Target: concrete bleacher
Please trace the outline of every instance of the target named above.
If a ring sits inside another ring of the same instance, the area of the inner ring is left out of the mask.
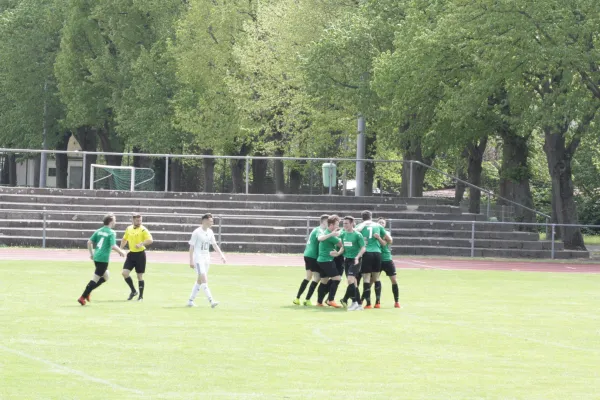
[[[103,213],[112,212],[118,215],[116,230],[119,238],[131,221],[129,216],[133,210],[144,214],[143,222],[153,234],[155,241],[152,248],[164,250],[186,250],[190,234],[199,224],[201,215],[210,211],[215,217],[214,230],[226,252],[302,253],[308,232],[317,225],[319,214],[334,213],[360,218],[360,211],[367,209],[372,211],[375,217],[383,216],[390,221],[394,239],[393,254],[398,255],[471,256],[471,221],[486,221],[485,215],[463,213],[459,207],[453,207],[446,199],[383,197],[349,197],[318,195],[272,195],[107,191],[18,188],[0,187],[0,245],[15,246],[41,246],[45,212],[46,221],[46,243],[47,247],[81,248],[94,230],[100,226]],[[551,241],[540,241],[537,233],[514,231],[515,224],[476,224],[474,257],[489,257],[551,258]],[[556,258],[589,258],[588,252],[564,250],[561,242],[555,242]]]

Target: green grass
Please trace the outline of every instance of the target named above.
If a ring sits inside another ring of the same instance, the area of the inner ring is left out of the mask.
[[[384,309],[351,313],[340,310],[295,307],[291,303],[304,272],[299,268],[239,267],[215,265],[211,270],[211,289],[221,304],[212,310],[200,296],[194,309],[184,307],[195,276],[186,266],[158,264],[149,266],[145,303],[125,302],[128,291],[116,265],[112,266],[113,278],[93,294],[90,306],[81,307],[76,301],[93,271],[89,263],[27,262],[0,262],[0,399],[27,399],[445,399],[598,399],[600,352],[600,304],[599,275],[431,270],[400,270],[402,310],[392,309],[390,282],[384,281]]]
[[[584,243],[587,245],[600,245],[600,235],[583,235],[584,239]],[[550,239],[546,239],[546,233],[540,233],[540,240],[548,240]]]

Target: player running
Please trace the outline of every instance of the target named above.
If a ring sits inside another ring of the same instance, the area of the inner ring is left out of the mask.
[[[116,234],[113,229],[116,223],[116,217],[111,214],[107,214],[103,219],[104,226],[94,232],[88,241],[87,246],[90,254],[90,258],[94,261],[95,267],[95,271],[93,276],[78,301],[83,306],[90,301],[90,295],[93,290],[97,288],[109,279],[108,267],[111,250],[114,250],[124,258],[125,254],[116,244]]]
[[[220,303],[212,298],[212,294],[208,286],[208,274],[210,262],[210,255],[209,248],[212,244],[213,249],[218,252],[221,257],[223,263],[227,263],[225,256],[216,242],[214,234],[211,228],[213,224],[213,218],[211,214],[207,213],[201,217],[201,226],[193,231],[191,238],[188,242],[190,246],[189,251],[189,266],[197,272],[197,280],[192,289],[190,297],[187,304],[188,307],[195,307],[194,301],[201,288],[204,292],[206,297],[212,308],[214,308]]]

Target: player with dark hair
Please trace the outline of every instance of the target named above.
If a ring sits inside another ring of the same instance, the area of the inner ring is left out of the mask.
[[[306,298],[303,302],[304,306],[312,306],[311,298],[320,280],[320,269],[317,261],[319,245],[318,237],[321,236],[327,227],[327,223],[328,215],[325,214],[320,216],[320,225],[312,230],[308,238],[304,253],[305,271],[305,277],[301,284],[296,297],[293,301],[293,304],[297,305],[301,305],[300,298],[310,281],[310,286]]]
[[[111,250],[114,250],[124,258],[125,254],[116,244],[116,234],[113,229],[116,223],[116,216],[109,214],[103,218],[103,227],[95,231],[88,241],[87,246],[90,254],[90,258],[94,261],[95,267],[95,271],[93,276],[78,301],[83,306],[90,301],[90,295],[93,290],[97,288],[109,279],[108,265],[109,263]]]
[[[130,294],[127,300],[132,300],[138,293],[135,289],[130,273],[135,268],[137,275],[139,290],[138,301],[143,301],[144,290],[145,286],[144,275],[146,268],[146,247],[154,242],[149,230],[142,225],[142,215],[136,212],[132,216],[132,225],[128,226],[121,241],[120,248],[124,249],[127,244],[129,244],[129,250],[123,267],[122,274],[127,284],[131,290]]]
[[[321,282],[318,288],[318,301],[317,306],[324,306],[323,300],[328,291],[329,293],[328,299],[325,304],[337,308],[342,308],[334,300],[341,278],[333,260],[342,253],[340,249],[340,253],[334,249],[341,246],[341,242],[339,238],[339,224],[340,218],[336,215],[331,215],[327,221],[327,228],[319,238],[319,251],[317,261],[321,271]],[[332,282],[328,285],[329,279]]]
[[[384,238],[380,238],[378,239],[381,245],[381,252],[382,256],[381,270],[389,277],[392,284],[392,290],[394,298],[394,308],[400,308],[399,299],[399,290],[397,280],[396,268],[392,258],[390,245],[394,243],[390,232],[386,231]],[[375,283],[376,300],[376,304],[380,304],[381,290],[380,275]],[[380,217],[377,222],[379,224],[385,229],[386,225],[386,221],[384,218]]]
[[[354,230],[354,218],[350,216],[345,216],[343,222],[343,230],[340,236],[342,243],[342,252],[344,256],[344,265],[346,276],[348,281],[348,285],[346,293],[340,301],[341,305],[347,308],[348,300],[352,299],[353,301],[348,311],[362,310],[362,307],[359,296],[357,278],[360,274],[360,266],[359,261],[366,249],[364,239],[361,233]]]

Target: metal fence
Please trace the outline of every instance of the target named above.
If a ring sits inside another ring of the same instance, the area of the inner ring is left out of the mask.
[[[502,197],[490,190],[477,186],[434,167],[415,160],[385,160],[342,158],[318,158],[204,155],[131,153],[16,149],[0,148],[0,156],[19,160],[17,171],[7,171],[16,176],[16,186],[36,186],[36,176],[39,183],[40,168],[35,161],[42,154],[48,154],[48,187],[55,187],[60,176],[58,155],[63,155],[62,166],[65,167],[64,155],[67,157],[67,177],[62,176],[62,184],[69,188],[95,189],[93,182],[90,183],[92,164],[102,164],[110,170],[109,161],[124,166],[130,166],[154,172],[154,191],[229,193],[278,193],[323,194],[347,196],[355,196],[357,163],[364,163],[366,182],[366,196],[405,196],[411,198],[421,194],[423,188],[416,186],[418,170],[424,170],[428,177],[438,179],[440,185],[450,187],[459,182],[466,186],[479,190],[483,198],[478,213],[485,214],[487,218],[502,221],[514,220],[515,210],[525,210],[534,214],[548,225],[551,219],[549,215]],[[0,176],[8,172],[1,170],[6,162],[0,162]],[[335,168],[324,168],[335,163]],[[119,189],[116,185],[108,189]]]
[[[500,225],[517,225],[513,222],[449,220],[432,220],[410,219],[411,222],[442,223],[448,223],[456,225],[470,226],[471,236],[469,240],[470,245],[471,257],[475,257],[476,243],[476,232],[486,230],[476,229],[481,226]],[[305,226],[306,228],[304,240],[307,240],[313,227],[319,224],[319,217],[290,217],[268,216],[261,216],[261,219],[277,221],[284,220],[290,220],[299,221],[299,226]],[[551,258],[556,259],[556,227],[563,227],[594,228],[600,228],[600,225],[549,224],[546,229],[549,233],[546,237],[546,241],[551,242]],[[235,220],[238,216],[218,214],[220,215],[213,215],[217,233],[216,231],[217,242],[220,246],[228,233],[223,231],[224,221],[229,220]],[[42,212],[42,222],[43,220],[41,243],[44,249],[46,246],[46,240],[48,237],[48,227],[47,216],[50,212],[44,209]],[[387,224],[386,228],[393,237],[402,237],[401,228],[394,228],[394,223],[398,224],[399,219],[386,218]],[[144,217],[150,217],[155,216],[159,217],[170,216],[199,218],[199,214],[186,214],[144,213]],[[69,214],[90,215],[96,215],[101,216],[105,213],[81,212],[69,212]],[[532,223],[519,223],[518,225],[546,226],[546,224]],[[132,213],[113,213],[117,216],[125,216],[130,217]],[[357,222],[362,221],[358,217]]]

